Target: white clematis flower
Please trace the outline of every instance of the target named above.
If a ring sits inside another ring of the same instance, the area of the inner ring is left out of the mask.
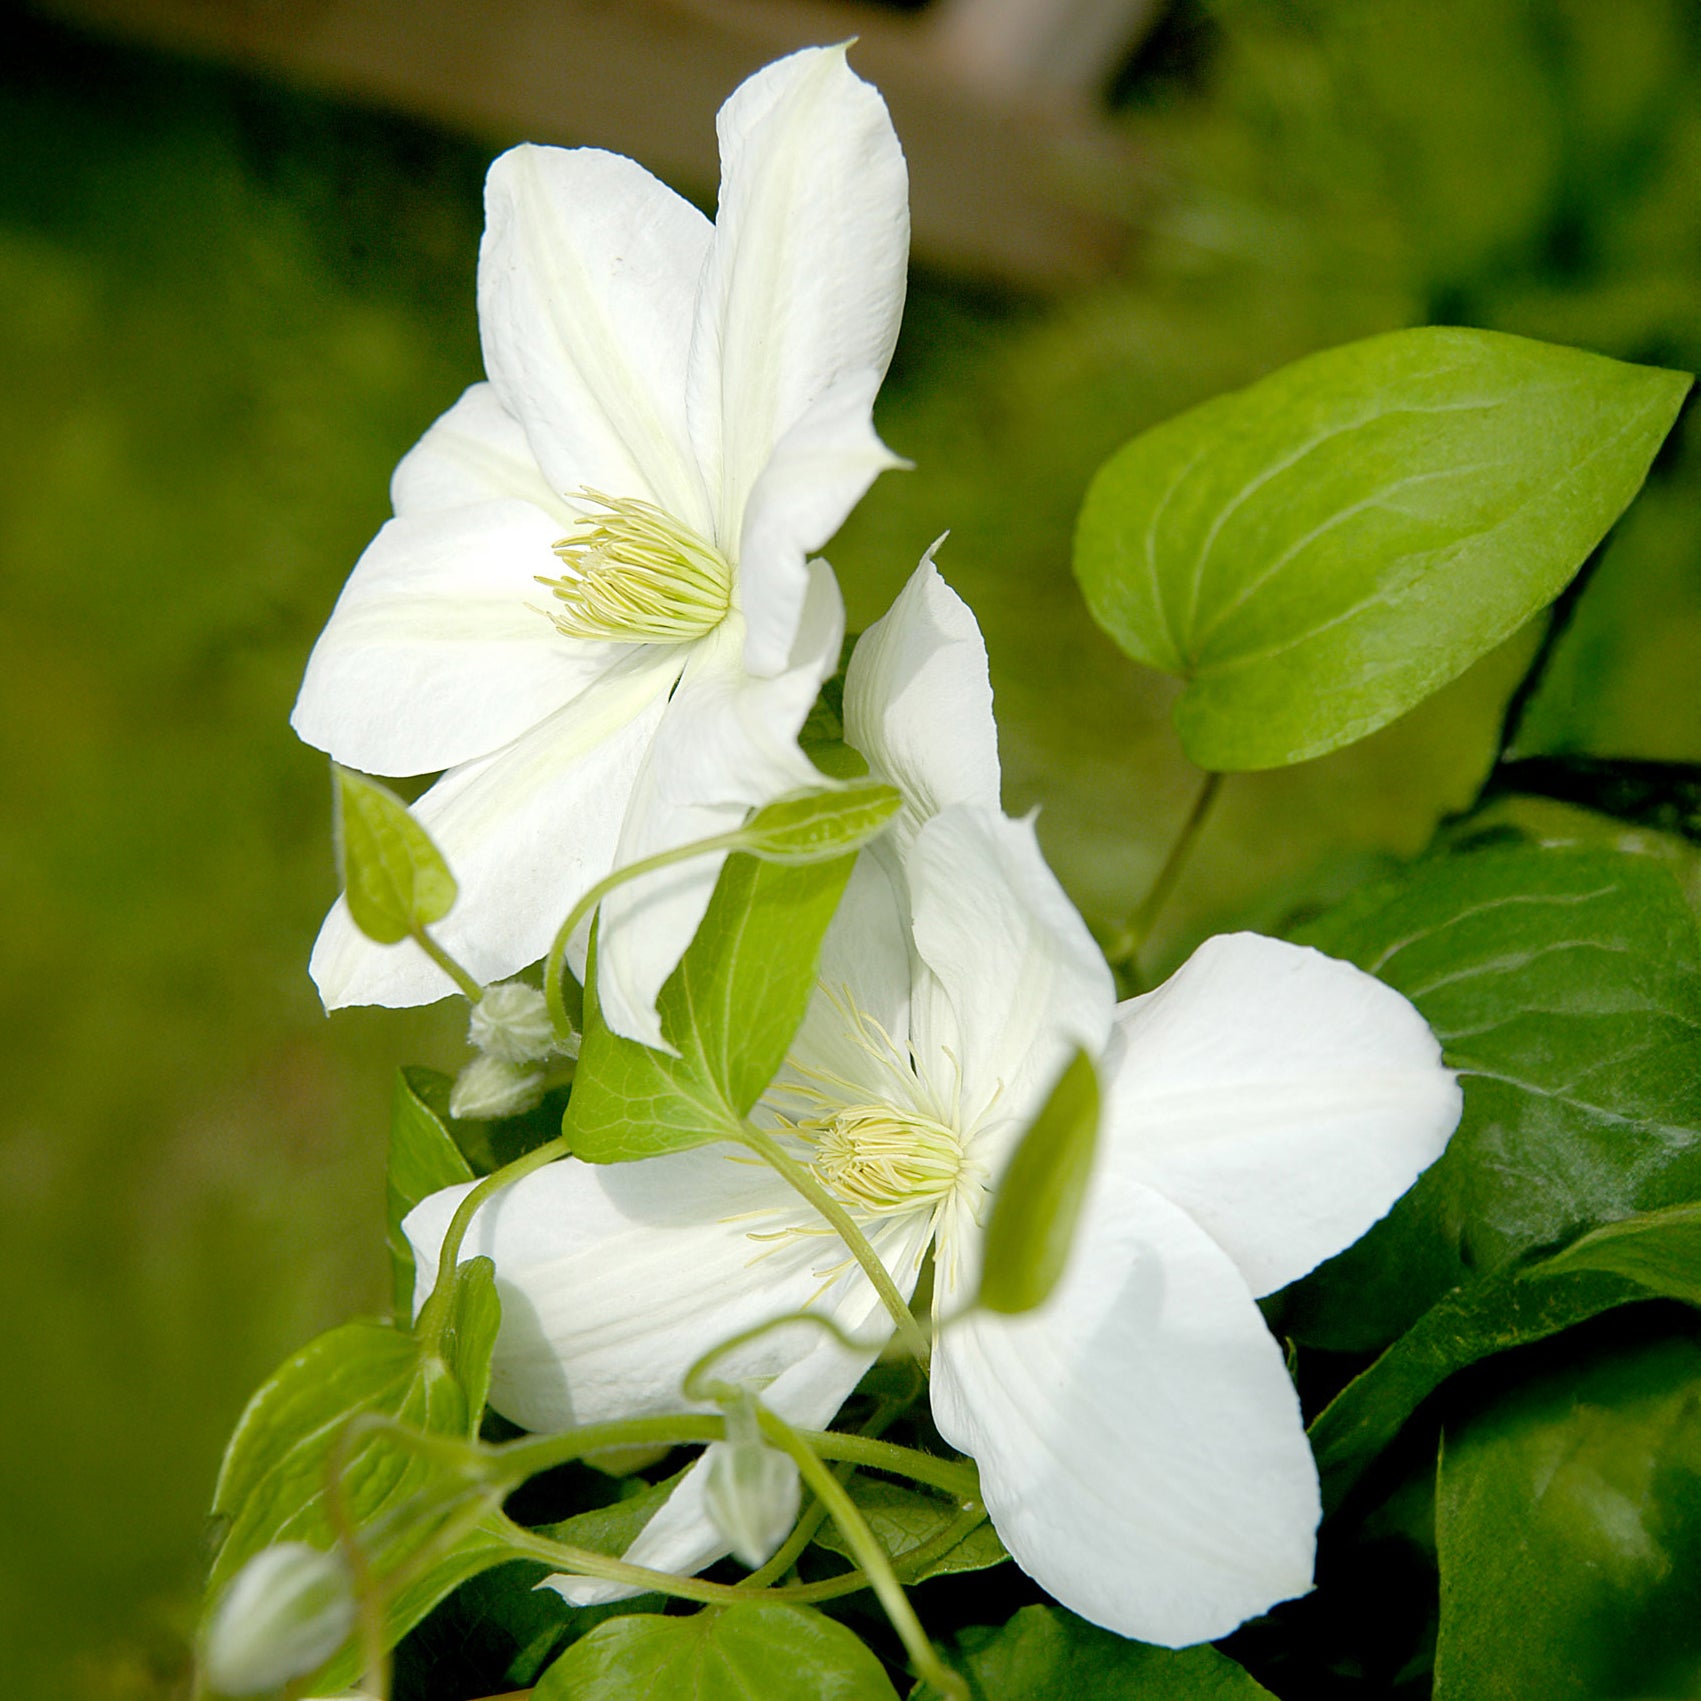
[[[869,410],[893,348],[904,294],[908,236],[906,168],[883,102],[833,48],[798,52],[742,84],[718,115],[724,178],[714,224],[630,160],[597,150],[519,146],[490,168],[478,308],[489,381],[472,387],[399,465],[391,488],[395,513],[358,563],[311,658],[292,722],[302,737],[356,770],[396,776],[447,770],[415,807],[462,885],[440,939],[483,983],[537,960],[575,900],[613,867],[737,826],[749,808],[819,778],[795,745],[797,731],[840,650],[843,610],[829,568],[809,561],[892,457],[873,433]],[[621,1033],[660,1045],[654,996],[701,920],[720,860],[702,858],[627,886],[607,901],[598,990],[607,1019]],[[339,902],[318,939],[311,970],[327,1005],[428,1003],[455,988],[411,941],[389,949],[364,940]]]
[[[926,561],[889,614],[860,641],[846,685],[846,734],[910,803],[884,856],[862,858],[825,943],[819,985],[784,1070],[757,1112],[846,1204],[906,1294],[931,1246],[936,1260],[936,1316],[952,1319],[935,1346],[931,1404],[942,1434],[976,1459],[993,1524],[1019,1564],[1066,1606],[1122,1634],[1173,1647],[1209,1639],[1310,1586],[1319,1490],[1293,1387],[1254,1301],[1354,1241],[1441,1151],[1459,1113],[1459,1092],[1422,1017],[1386,985],[1317,952],[1246,934],[1211,940],[1161,989],[1117,1006],[1105,962],[1042,859],[1030,824],[1002,817],[984,652],[970,614]],[[882,1338],[886,1316],[841,1243],[778,1177],[740,1153],[706,1149],[603,1169],[568,1160],[526,1178],[479,1212],[464,1250],[493,1257],[504,1310],[491,1401],[516,1422],[540,1430],[677,1406],[683,1371],[711,1342],[810,1304],[860,1339]],[[1014,1147],[1076,1045],[1096,1057],[1106,1101],[1096,1167],[1065,1275],[1042,1308],[1018,1317],[971,1311],[991,1193]],[[871,1361],[793,1325],[740,1350],[717,1373],[765,1386],[764,1400],[795,1423],[826,1423]],[[628,1551],[633,1562],[691,1572],[726,1551],[705,1511],[699,1464]],[[406,1222],[425,1284],[460,1187],[425,1201]],[[612,1597],[610,1586],[562,1577],[554,1585],[578,1602]]]

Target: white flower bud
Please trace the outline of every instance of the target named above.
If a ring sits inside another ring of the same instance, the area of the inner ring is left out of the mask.
[[[221,1598],[207,1630],[203,1650],[204,1669],[212,1688],[235,1697],[268,1692],[314,1670],[332,1656],[353,1629],[356,1613],[349,1573],[341,1557],[295,1541],[264,1548],[244,1565]]]
[[[451,1090],[449,1108],[452,1117],[485,1120],[518,1115],[534,1107],[544,1095],[545,1070],[535,1065],[509,1062],[493,1056],[480,1055],[465,1066],[458,1075]]]
[[[536,989],[520,982],[506,982],[487,987],[481,1000],[472,1007],[469,1028],[469,1040],[482,1054],[512,1063],[538,1062],[555,1050],[555,1036],[544,995]]]
[[[795,1460],[765,1443],[756,1426],[754,1405],[747,1402],[728,1411],[728,1439],[708,1448],[704,1504],[713,1523],[740,1562],[754,1570],[771,1556],[795,1524],[801,1501],[801,1479]]]

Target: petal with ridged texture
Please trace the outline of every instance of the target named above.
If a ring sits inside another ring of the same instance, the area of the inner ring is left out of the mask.
[[[904,809],[888,831],[887,841],[899,852],[925,820],[952,804],[967,803],[996,812],[1000,802],[1000,766],[985,645],[971,610],[938,574],[931,549],[884,616],[860,636],[847,669],[844,698],[845,736],[879,774],[904,794]]]
[[[552,488],[566,495],[586,486],[613,496],[649,499],[706,537],[713,526],[708,495],[691,446],[684,409],[694,307],[712,230],[701,214],[630,159],[593,149],[563,149],[526,144],[504,153],[492,166],[486,184],[486,228],[479,259],[479,315],[487,372],[505,408],[522,423],[534,456]]]
[[[646,646],[629,655],[586,693],[489,757],[451,769],[412,806],[460,884],[455,906],[432,933],[484,985],[503,978],[541,957],[573,903],[610,868],[629,797],[682,660],[678,649]],[[409,1005],[430,1002],[456,990],[445,974],[411,941],[379,946],[359,934],[342,899],[325,919],[309,967],[328,1010],[351,1004]]]
[[[370,774],[411,775],[442,770],[497,751],[605,677],[631,646],[581,642],[561,636],[544,612],[550,596],[535,580],[556,564],[548,546],[561,533],[555,520],[528,503],[506,498],[387,522],[360,559],[312,653],[291,720],[298,736],[346,765]]]
[[[695,647],[637,777],[616,855],[617,867],[738,827],[750,808],[822,780],[795,741],[822,682],[833,669],[842,640],[843,610],[836,584],[825,562],[811,563],[810,596],[789,669],[772,679],[754,679],[743,671],[736,623],[730,622]],[[698,856],[619,887],[604,902],[599,930],[598,993],[603,1018],[616,1033],[663,1048],[655,998],[701,923],[725,854]]]
[[[1441,1153],[1460,1115],[1461,1093],[1426,1022],[1405,998],[1367,973],[1316,951],[1250,933],[1209,939],[1165,985],[1119,1008],[1116,1058],[1107,1061],[1104,1161],[1153,1186],[1190,1213],[1234,1259],[1257,1295],[1274,1291],[1358,1239]]]
[[[941,1434],[975,1458],[993,1525],[1022,1568],[1069,1609],[1122,1635],[1165,1646],[1182,1646],[1222,1636],[1246,1619],[1310,1587],[1319,1503],[1316,1473],[1281,1352],[1233,1263],[1187,1215],[1148,1189],[1094,1185],[1064,1277],[1043,1307],[1015,1317],[976,1312],[942,1334],[935,1354],[932,1401]]]
[[[815,400],[847,373],[866,370],[883,376],[895,341],[904,298],[908,248],[908,183],[903,156],[880,95],[848,69],[843,46],[800,51],[759,71],[736,90],[718,116],[722,178],[713,244],[697,306],[690,370],[690,427],[728,546],[742,533],[745,503],[779,442]]]

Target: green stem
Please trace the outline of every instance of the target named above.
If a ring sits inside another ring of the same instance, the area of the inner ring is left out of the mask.
[[[1193,849],[1221,785],[1223,775],[1217,771],[1206,772],[1191,809],[1144,899],[1130,917],[1111,955],[1112,966],[1133,976],[1139,953],[1170,896]]]
[[[566,1042],[574,1032],[573,1024],[565,1005],[563,987],[565,951],[576,929],[607,895],[626,882],[703,855],[736,850],[746,842],[746,833],[740,829],[666,850],[615,870],[592,886],[571,909],[557,933],[545,958],[544,992],[558,1042]]]
[[[872,1284],[891,1317],[904,1346],[924,1367],[929,1363],[931,1347],[927,1333],[918,1322],[884,1264],[847,1211],[806,1166],[791,1157],[771,1134],[746,1121],[739,1138],[761,1157],[830,1223]]]
[[[453,979],[462,993],[475,1005],[481,1001],[484,991],[482,984],[473,976],[433,937],[423,925],[415,924],[410,935],[431,960]]]
[[[969,1701],[968,1691],[960,1677],[943,1664],[915,1614],[885,1552],[845,1488],[803,1436],[766,1407],[758,1417],[765,1435],[793,1458],[807,1483],[830,1512],[855,1560],[876,1595],[918,1673],[944,1694]]]
[[[492,1195],[519,1179],[570,1153],[570,1146],[565,1136],[558,1136],[482,1179],[467,1194],[455,1212],[439,1250],[437,1276],[430,1296],[421,1308],[416,1327],[420,1340],[433,1352],[439,1351],[449,1312],[450,1297],[461,1246],[476,1212]]]

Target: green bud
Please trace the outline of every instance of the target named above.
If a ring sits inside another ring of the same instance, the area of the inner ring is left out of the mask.
[[[801,1479],[795,1460],[768,1445],[760,1434],[753,1400],[748,1395],[727,1410],[727,1439],[708,1450],[704,1504],[713,1523],[740,1562],[753,1570],[763,1564],[782,1542],[796,1521],[801,1501]]]
[[[463,1067],[452,1086],[449,1103],[450,1116],[458,1119],[490,1120],[520,1115],[536,1106],[542,1100],[546,1072],[538,1065],[512,1062],[491,1055],[480,1055]]]
[[[511,1063],[542,1062],[555,1048],[555,1035],[543,992],[519,982],[505,982],[486,988],[482,998],[472,1006],[469,1027],[469,1040],[482,1054]]]
[[[295,1541],[264,1548],[244,1565],[221,1598],[209,1624],[203,1644],[203,1665],[212,1688],[235,1697],[269,1692],[318,1668],[335,1653],[353,1629],[356,1613],[349,1573],[341,1557]]]

